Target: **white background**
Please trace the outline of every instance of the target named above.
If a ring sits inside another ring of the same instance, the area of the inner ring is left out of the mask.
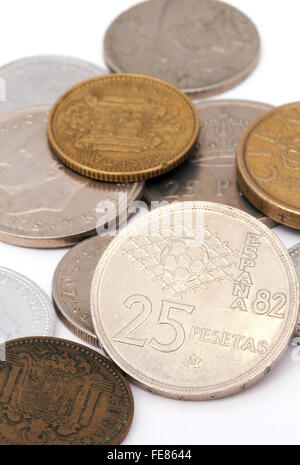
[[[135,401],[135,412],[134,423],[124,444],[185,444],[300,444],[299,418],[300,414],[300,362],[292,361],[292,349],[290,348],[276,369],[260,383],[243,393],[223,400],[207,402],[183,402],[169,400],[146,392],[132,385]],[[102,43],[105,30],[117,14],[138,2],[131,0],[42,0],[0,0],[0,65],[15,59],[37,54],[61,54],[77,56],[104,66],[102,55]],[[248,80],[219,98],[251,99],[277,105],[300,100],[300,62],[299,57],[300,35],[299,19],[300,15],[300,2],[296,0],[230,0],[229,3],[241,9],[255,21],[262,38],[262,54],[259,66]],[[35,281],[50,295],[52,277],[57,263],[68,250],[40,250],[24,249],[0,243],[0,265],[11,268],[26,275]],[[300,233],[281,227],[274,230],[288,247],[300,242]],[[56,336],[80,341],[57,320]],[[265,269],[271,274],[272,270]]]

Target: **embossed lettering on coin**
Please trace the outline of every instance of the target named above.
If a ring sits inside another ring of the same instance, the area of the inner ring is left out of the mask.
[[[250,125],[244,133],[239,143],[237,160],[238,168],[238,177],[242,190],[247,198],[261,211],[276,221],[290,227],[300,229],[300,134],[299,130],[300,120],[300,103],[293,103],[272,110],[258,118]]]
[[[132,421],[133,411],[133,401],[130,388],[120,372],[106,359],[99,354],[83,346],[71,342],[53,338],[30,338],[8,342],[6,348],[6,362],[0,362],[0,443],[18,445],[100,445],[119,444],[126,435]]]
[[[288,253],[274,234],[262,223],[251,216],[236,209],[213,203],[188,202],[161,208],[135,222],[116,238],[101,257],[93,280],[91,298],[93,320],[96,332],[104,348],[112,359],[138,384],[157,393],[174,398],[187,399],[208,399],[225,396],[243,390],[264,376],[283,353],[293,333],[298,315],[299,291],[295,271]],[[115,293],[112,288],[113,283],[123,283]],[[179,222],[182,227],[181,235],[177,234]],[[267,274],[266,265],[273,272]]]
[[[92,238],[84,241],[72,248],[65,256],[57,267],[53,280],[52,294],[55,307],[59,316],[66,325],[77,335],[92,345],[99,346],[99,341],[95,333],[91,317],[90,298],[90,289],[93,276],[95,269],[102,254],[111,241],[112,237],[102,237],[96,236]]]
[[[201,126],[200,135],[194,151],[186,161],[181,166],[165,175],[147,182],[144,192],[144,197],[149,201],[196,201],[201,200],[212,201],[235,207],[253,215],[269,226],[274,226],[274,222],[257,211],[245,198],[241,193],[237,183],[235,158],[237,145],[241,135],[251,121],[272,107],[265,104],[254,102],[227,100],[223,101],[197,102],[196,107],[200,116]]]
[[[55,315],[53,307],[47,295],[33,282],[24,276],[6,268],[0,267],[0,340],[9,340],[23,337],[36,336],[52,336],[54,333]]]
[[[84,237],[92,235],[96,232],[96,224],[101,225],[101,218],[97,217],[96,209],[100,201],[106,200],[117,203],[119,198],[119,193],[127,193],[129,203],[141,194],[143,184],[121,185],[115,185],[91,181],[65,168],[52,153],[47,143],[46,128],[49,106],[30,108],[13,112],[0,118],[0,140],[1,144],[0,175],[0,239],[7,242],[23,246],[42,247],[57,247],[75,244]]]
[[[124,74],[99,77],[82,83],[71,89],[56,102],[49,117],[48,134],[50,145],[56,155],[70,168],[86,176],[104,181],[119,182],[129,182],[138,181],[162,174],[179,165],[188,154],[196,142],[199,131],[199,117],[193,104],[180,90],[166,82],[146,76]]]
[[[243,13],[229,5],[213,0],[152,0],[138,4],[119,16],[110,26],[105,37],[104,52],[107,65],[115,72],[136,72],[159,77],[173,83],[195,97],[217,94],[235,86],[247,77],[255,67],[259,58],[260,40],[256,27]]]

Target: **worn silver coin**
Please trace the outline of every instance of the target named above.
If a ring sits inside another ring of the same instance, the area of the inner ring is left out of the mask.
[[[102,255],[113,238],[109,236],[104,237],[96,236],[82,242],[71,249],[63,258],[56,269],[53,279],[52,290],[53,301],[57,314],[64,324],[74,333],[86,342],[97,347],[101,347],[93,326],[91,314],[90,299],[90,290],[93,277],[96,267]]]
[[[0,101],[0,113],[5,113],[23,107],[47,104],[52,104],[69,88],[78,83],[87,79],[107,73],[106,71],[91,63],[80,59],[64,56],[53,56],[37,56],[20,59],[5,65],[0,68],[0,75],[1,81],[4,87]]]
[[[195,104],[199,114],[201,123],[201,131],[195,148],[187,160],[178,168],[164,175],[147,182],[144,191],[144,196],[147,201],[163,202],[188,201],[210,201],[232,206],[252,215],[270,227],[274,226],[275,222],[262,214],[251,205],[240,191],[237,180],[236,169],[236,150],[238,142],[243,132],[250,122],[263,113],[269,110],[272,106],[256,102],[232,100],[201,101]]]
[[[290,255],[294,264],[299,283],[300,283],[300,244],[297,245],[289,250]],[[299,311],[298,321],[296,326],[295,335],[296,336],[300,336],[300,313]]]
[[[150,75],[164,79],[176,85],[194,98],[217,94],[229,89],[243,81],[257,65],[260,51],[260,40],[256,27],[248,17],[232,6],[215,0],[149,0],[134,6],[119,16],[110,26],[105,36],[104,53],[107,65],[113,72],[130,72]]]
[[[141,195],[144,183],[122,184],[114,184],[94,181],[73,172],[60,163],[50,150],[47,140],[46,127],[50,106],[38,106],[14,111],[0,117],[0,240],[16,245],[28,247],[47,248],[64,247],[76,244],[83,239],[96,233],[96,228],[101,229],[108,221],[112,222],[123,216],[127,216],[128,211],[126,202],[120,200],[120,195],[125,196],[129,204]],[[106,212],[107,205],[114,207]]]
[[[294,332],[299,310],[299,285],[292,262],[286,249],[270,229],[251,216],[234,208],[214,203],[200,202],[184,202],[161,208],[135,221],[110,244],[100,260],[93,279],[91,295],[92,317],[96,332],[104,348],[115,363],[139,385],[158,394],[177,399],[200,400],[219,398],[242,391],[256,382],[269,372],[283,354]]]
[[[34,336],[50,336],[54,335],[55,319],[55,312],[51,302],[45,292],[41,289],[32,281],[21,274],[6,268],[0,267],[0,335],[1,341],[6,341],[18,338]]]

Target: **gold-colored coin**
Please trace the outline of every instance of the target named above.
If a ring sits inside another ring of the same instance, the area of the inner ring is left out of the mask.
[[[272,109],[256,119],[245,131],[239,143],[237,155],[238,178],[241,189],[246,197],[255,207],[274,220],[284,225],[295,228],[300,229],[300,102]]]
[[[198,113],[189,98],[174,86],[162,80],[146,76],[131,74],[116,74],[99,77],[80,83],[64,94],[55,104],[50,115],[48,125],[48,137],[51,148],[61,161],[71,169],[93,179],[112,182],[133,182],[150,178],[167,172],[182,163],[195,144],[200,130],[200,123]]]

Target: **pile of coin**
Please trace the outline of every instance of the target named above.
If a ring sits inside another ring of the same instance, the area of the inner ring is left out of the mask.
[[[38,248],[74,247],[64,256],[53,277],[53,303],[32,281],[12,271],[0,268],[0,338],[7,343],[0,345],[0,444],[119,444],[125,436],[133,419],[133,396],[124,375],[146,390],[175,399],[195,400],[216,399],[242,391],[266,375],[281,357],[294,334],[300,334],[299,309],[299,246],[288,252],[270,228],[278,223],[300,230],[300,134],[300,102],[276,108],[257,102],[226,100],[194,101],[205,96],[223,92],[244,80],[257,65],[261,41],[254,25],[242,12],[215,0],[149,0],[131,8],[114,21],[106,33],[104,51],[111,74],[80,60],[62,57],[36,57],[17,61],[0,68],[0,76],[6,81],[7,99],[0,107],[1,172],[0,239],[14,245]],[[85,346],[53,337],[55,311],[66,326],[87,343],[104,350],[109,359]],[[131,215],[145,208],[147,212],[126,224]]]

